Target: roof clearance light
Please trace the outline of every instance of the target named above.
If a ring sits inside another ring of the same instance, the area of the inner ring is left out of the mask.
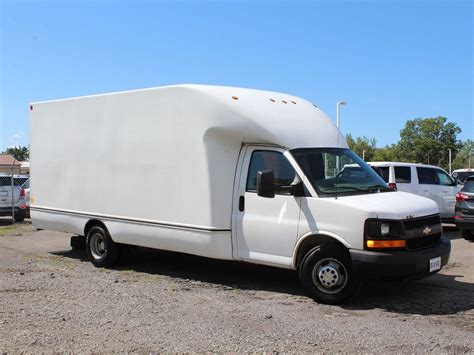
[[[281,101],[285,104],[287,104],[287,101],[283,100]]]
[[[272,102],[276,102],[274,99],[270,98],[269,100]]]
[[[31,112],[33,110],[33,106],[31,105],[29,107]]]
[[[238,100],[238,97],[236,96],[232,96],[233,101],[234,100]]]
[[[295,101],[291,101],[291,103],[296,104],[296,102]]]

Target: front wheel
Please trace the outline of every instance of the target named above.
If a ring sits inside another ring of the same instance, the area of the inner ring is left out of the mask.
[[[328,304],[339,304],[349,299],[355,295],[359,289],[360,283],[353,270],[351,259],[347,252],[341,247],[333,243],[325,243],[314,248],[307,253],[302,262],[300,268],[300,279],[303,286],[310,296],[318,302]]]
[[[120,252],[120,244],[114,242],[106,229],[100,226],[93,226],[87,234],[86,245],[86,250],[89,260],[97,267],[109,267],[115,265],[118,260]]]

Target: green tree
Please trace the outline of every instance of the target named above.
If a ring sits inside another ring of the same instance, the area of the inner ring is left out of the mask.
[[[400,132],[400,140],[398,144],[398,159],[408,162],[413,162],[429,164],[440,166],[446,169],[448,168],[448,150],[452,149],[452,157],[456,155],[461,146],[460,142],[456,139],[461,130],[455,123],[450,122],[444,117],[435,117],[433,118],[417,118],[406,122],[405,126]]]
[[[361,157],[365,156],[365,161],[371,161],[375,153],[376,147],[376,138],[368,138],[364,136],[362,137],[358,137],[354,139],[351,134],[346,135],[346,140],[351,150]]]
[[[377,148],[374,153],[374,155],[372,159],[372,161],[399,161],[398,154],[398,146],[397,144],[393,144],[389,146],[388,145],[382,148]]]
[[[462,143],[462,146],[457,154],[456,154],[452,164],[452,170],[458,169],[472,167],[470,168],[474,168],[474,141],[469,139]],[[469,163],[469,158],[471,160]]]
[[[17,146],[15,147],[11,147],[7,149],[4,153],[13,155],[16,160],[21,161],[25,161],[29,159],[29,147],[25,146]]]

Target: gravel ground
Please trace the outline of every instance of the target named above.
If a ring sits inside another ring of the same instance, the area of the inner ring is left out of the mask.
[[[452,242],[453,249],[450,263],[439,274],[423,280],[401,283],[369,283],[364,285],[358,298],[343,306],[318,305],[301,292],[295,272],[235,262],[224,262],[175,253],[157,251],[139,248],[125,256],[120,266],[112,270],[94,268],[85,258],[84,251],[70,251],[69,234],[49,231],[36,231],[28,222],[11,227],[0,224],[0,352],[119,351],[217,352],[224,351],[335,351],[474,352],[474,245],[461,238],[455,228],[446,231]]]

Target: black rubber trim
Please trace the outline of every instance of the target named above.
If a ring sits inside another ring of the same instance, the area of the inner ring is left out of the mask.
[[[82,217],[95,218],[100,220],[123,221],[137,224],[150,225],[154,225],[177,229],[181,229],[202,231],[211,232],[230,232],[232,229],[220,229],[201,227],[192,227],[184,225],[174,224],[170,223],[147,221],[141,221],[136,219],[123,217],[113,217],[94,214],[90,213],[65,211],[63,210],[46,208],[42,207],[32,206],[29,208],[34,211],[42,211],[52,213],[67,215],[84,216]]]
[[[439,243],[430,247],[418,250],[411,251],[411,250],[372,251],[353,249],[349,249],[354,267],[362,279],[386,279],[417,278],[424,277],[436,272],[430,273],[428,267],[430,258],[441,257],[441,266],[446,265],[449,260],[451,245],[450,240],[444,236]]]
[[[454,222],[457,227],[463,229],[467,229],[474,230],[474,218],[466,218],[462,219],[455,219]]]

